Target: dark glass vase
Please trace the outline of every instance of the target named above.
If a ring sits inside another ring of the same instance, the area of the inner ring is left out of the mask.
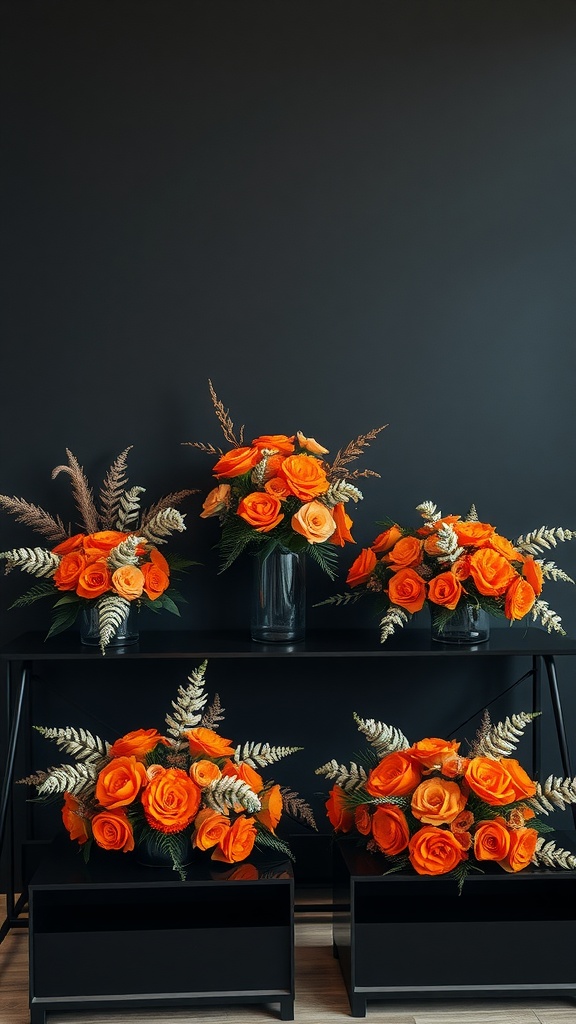
[[[275,546],[265,557],[255,556],[251,622],[251,636],[254,641],[269,643],[286,643],[302,640],[305,635],[306,592],[305,579],[305,554],[293,552],[280,546]]]
[[[437,615],[431,608],[432,632],[432,639],[440,643],[471,645],[487,641],[490,635],[490,619],[489,614],[477,605],[470,603],[463,603],[446,621],[444,613]]]

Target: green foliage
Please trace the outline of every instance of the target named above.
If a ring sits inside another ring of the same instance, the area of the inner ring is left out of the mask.
[[[53,582],[43,581],[33,587],[14,601],[9,607],[9,609],[24,607],[28,606],[41,599],[49,596],[54,597],[54,587]]]

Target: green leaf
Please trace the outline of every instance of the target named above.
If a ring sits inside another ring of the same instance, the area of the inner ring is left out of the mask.
[[[54,607],[58,607],[70,604],[74,604],[79,605],[81,600],[76,594],[71,593],[67,593],[60,598],[55,603]]]
[[[76,620],[79,608],[79,604],[73,605],[69,603],[60,612],[55,614],[51,627],[46,635],[46,639],[59,633],[64,631],[72,626]]]
[[[180,617],[180,611],[176,603],[165,593],[162,597],[162,607],[167,611]]]
[[[33,587],[14,601],[8,609],[24,607],[28,606],[36,601],[48,596],[54,596],[54,586],[52,582],[44,581]]]
[[[326,544],[308,544],[308,552],[310,557],[314,559],[320,567],[331,579],[335,579],[337,575],[338,565],[338,555],[334,545]]]

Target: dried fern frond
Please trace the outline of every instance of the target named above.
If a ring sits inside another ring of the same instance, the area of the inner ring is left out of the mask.
[[[339,450],[332,464],[327,471],[327,477],[331,481],[338,477],[347,477],[349,474],[345,467],[351,462],[360,457],[364,452],[364,448],[368,447],[370,442],[375,439],[378,434],[389,425],[385,424],[366,433],[358,436],[356,439],[350,442],[343,448]],[[380,474],[373,474],[380,477]]]
[[[464,518],[464,522],[478,522],[479,519],[475,504],[471,504],[468,514]]]
[[[210,378],[208,381],[210,393],[215,411],[223,433],[226,440],[235,447],[239,447],[243,444],[244,430],[244,425],[240,429],[238,439],[235,436],[233,424],[228,411],[224,407],[222,403],[217,396]]]
[[[51,474],[53,481],[62,471],[71,477],[73,495],[77,509],[80,514],[86,532],[90,534],[99,531],[99,519],[93,498],[93,494],[83,470],[76,458],[70,450],[66,449],[68,460],[68,465],[62,465],[54,468]]]
[[[30,548],[24,548],[17,548],[4,552],[0,552],[0,558],[7,561],[6,572],[10,571],[14,568],[18,568],[32,575],[39,577],[52,577],[60,562],[60,557],[52,552],[40,547]]]
[[[122,493],[127,489],[128,481],[126,475],[127,457],[133,446],[129,446],[115,459],[107,472],[100,490],[100,522],[103,530],[110,530],[114,528]]]
[[[299,794],[286,787],[281,787],[280,790],[282,797],[284,811],[295,820],[307,825],[317,831],[317,827],[312,809],[309,805],[306,800],[299,796]]]
[[[482,722],[470,751],[470,757],[485,757],[496,760],[502,757],[508,757],[516,748],[519,741],[523,736],[526,726],[542,713],[538,712],[528,713],[522,712],[508,717],[502,722],[492,725],[487,711],[485,709]]]
[[[141,513],[141,530],[161,512],[168,508],[174,508],[189,496],[198,493],[198,489],[183,489],[166,495],[153,505]]]
[[[167,507],[157,513],[142,527],[140,531],[150,544],[157,546],[166,543],[173,532],[183,532],[186,528],[184,522],[184,516],[178,511],[171,507]]]
[[[238,763],[243,762],[254,768],[261,767],[277,762],[283,758],[303,749],[302,747],[296,746],[292,747],[276,746],[272,746],[268,743],[254,742],[249,741],[245,743],[238,745],[234,753],[234,761]]]
[[[440,557],[444,556],[445,560],[451,562],[455,562],[465,550],[459,544],[456,532],[451,524],[443,524],[438,530],[436,536],[436,546],[441,553]]]
[[[402,628],[409,621],[410,615],[399,607],[391,606],[385,613],[380,622],[380,639],[382,644],[394,633],[396,628]]]
[[[433,501],[424,501],[416,507],[416,511],[420,513],[423,519],[430,525],[442,518],[442,514],[440,510]]]
[[[134,535],[130,535],[118,545],[111,550],[106,560],[108,566],[112,573],[116,569],[126,565],[137,565],[139,561],[139,557],[136,552],[137,547],[145,542],[145,538]]]
[[[398,729],[372,719],[362,720],[355,711],[353,717],[359,730],[374,748],[379,757],[391,752],[407,749],[410,745],[404,734]]]
[[[565,869],[576,869],[576,856],[570,852],[556,845],[553,840],[545,841],[544,837],[539,837],[537,841],[535,851],[531,862],[537,866],[541,866],[553,868],[558,867]]]
[[[59,516],[53,517],[43,509],[20,498],[0,495],[0,508],[14,516],[17,522],[21,522],[46,538],[50,544],[55,545],[66,539],[68,535],[63,523]]]
[[[517,540],[513,542],[513,546],[522,553],[535,554],[541,553],[545,549],[549,549],[557,546],[558,541],[564,542],[576,539],[576,532],[560,527],[549,528],[544,526],[525,535],[521,535]]]
[[[94,763],[88,762],[82,762],[75,765],[64,764],[59,766],[49,768],[45,778],[37,786],[38,795],[42,797],[61,795],[66,792],[77,795],[94,784],[98,775],[98,769]]]
[[[356,503],[363,499],[363,493],[356,487],[347,480],[349,479],[339,478],[331,484],[327,491],[319,496],[319,500],[328,507],[332,508],[341,503],[345,503],[351,500]]]
[[[202,717],[200,723],[201,727],[210,729],[214,731],[219,727],[218,723],[224,719],[224,709],[221,704],[219,695],[216,692],[210,705]]]
[[[238,807],[245,809],[249,813],[255,813],[261,809],[261,802],[249,785],[239,778],[231,776],[225,776],[211,783],[202,790],[205,805],[224,814],[231,809]]]
[[[536,563],[540,566],[542,573],[544,579],[550,579],[554,581],[559,581],[573,584],[576,582],[562,570],[553,562],[545,562],[542,560],[536,560]]]
[[[346,792],[350,792],[364,786],[367,780],[367,773],[363,767],[351,762],[349,767],[333,759],[314,771],[316,775],[323,775],[328,779],[332,780]]]
[[[168,734],[178,740],[182,739],[183,734],[201,723],[202,711],[206,704],[208,697],[204,691],[205,683],[205,675],[208,662],[204,660],[199,667],[193,670],[188,678],[189,686],[179,686],[176,700],[171,703],[174,710],[174,715],[168,713],[165,718]]]
[[[72,727],[54,728],[35,726],[33,728],[45,738],[54,741],[60,749],[76,758],[76,760],[86,762],[100,762],[108,756],[108,746],[106,742],[84,729],[76,729]]]
[[[220,457],[223,453],[223,449],[208,443],[198,442],[182,442],[183,445],[187,446],[191,446],[196,448],[206,453]]]
[[[527,802],[536,810],[547,815],[556,808],[562,810],[568,805],[576,803],[576,777],[563,779],[549,775],[544,784],[536,783],[536,791],[533,797],[528,798]]]
[[[42,580],[41,582],[33,586],[24,594],[15,599],[9,607],[9,609],[27,607],[38,600],[42,599],[49,596],[54,597],[54,583],[47,580]]]
[[[115,593],[108,593],[99,598],[97,603],[99,640],[101,652],[105,655],[105,649],[116,634],[120,626],[124,621],[130,610],[131,602]]]
[[[128,532],[135,527],[139,519],[140,513],[140,494],[145,493],[145,488],[139,486],[135,486],[123,492],[120,498],[116,522],[116,529],[123,532]]]
[[[560,616],[550,608],[548,602],[542,599],[538,599],[533,606],[531,610],[532,621],[540,620],[540,621],[549,634],[554,631],[566,636],[566,632],[562,626]]]
[[[349,593],[332,595],[332,596],[320,602],[314,603],[312,607],[319,607],[327,605],[336,605],[334,606],[346,605],[354,603],[363,596],[363,592],[358,591],[354,591]]]

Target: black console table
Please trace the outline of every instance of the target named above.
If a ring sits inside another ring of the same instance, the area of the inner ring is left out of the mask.
[[[100,661],[103,673],[109,663],[156,659],[177,659],[189,662],[207,659],[258,659],[293,658],[299,661],[326,658],[416,658],[485,659],[487,668],[494,658],[519,657],[528,658],[533,692],[533,710],[540,710],[543,668],[548,682],[564,776],[573,777],[555,663],[556,657],[576,654],[576,640],[547,633],[541,629],[518,627],[492,628],[489,642],[471,646],[442,644],[431,640],[430,630],[409,628],[399,632],[381,645],[376,630],[310,631],[305,640],[294,644],[262,644],[251,641],[246,632],[153,631],[141,633],[139,643],[120,649],[109,649],[103,658],[98,649],[82,645],[77,634],[70,631],[46,641],[42,632],[26,633],[0,648],[0,659],[4,662],[8,736],[0,801],[0,849],[7,848],[10,875],[7,896],[7,916],[0,929],[0,942],[11,927],[28,925],[20,915],[27,899],[26,892],[16,901],[14,897],[14,853],[12,841],[4,843],[9,832],[15,760],[33,665],[44,662]],[[541,728],[537,718],[533,728],[533,756],[534,774],[538,776],[540,765]],[[572,807],[574,818],[576,824],[576,807]]]

